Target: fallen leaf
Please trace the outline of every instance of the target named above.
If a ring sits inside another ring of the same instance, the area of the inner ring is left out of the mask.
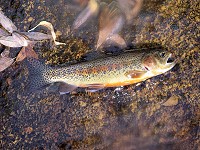
[[[101,3],[102,9],[101,14],[100,12],[99,23],[99,37],[98,39],[96,48],[98,49],[105,41],[115,34],[118,34],[121,30],[123,27],[123,26],[125,23],[124,17],[122,15],[121,11],[118,7],[116,2],[113,1],[113,2],[108,5],[105,3]]]
[[[168,106],[174,106],[178,104],[179,97],[175,95],[172,96],[166,101],[161,105]]]
[[[52,36],[48,34],[46,34],[39,32],[20,32],[29,38],[31,40],[41,41],[42,40],[52,39]]]
[[[76,30],[77,29],[85,23],[94,16],[97,15],[97,14],[99,10],[99,3],[95,0],[90,0],[88,3],[88,4],[84,10],[83,8],[83,10],[78,16],[74,22],[72,26],[72,30]]]
[[[9,49],[5,49],[1,54],[1,57],[9,57],[10,50]]]
[[[16,62],[17,62],[21,61],[27,57],[26,50],[25,52],[25,47],[23,47],[20,51],[18,55],[17,54]]]
[[[0,37],[3,36],[9,36],[9,33],[3,29],[1,27],[0,30]]]
[[[22,47],[22,46],[17,40],[16,42],[16,37],[10,36],[4,36],[0,38],[0,43],[6,46],[11,47]]]
[[[12,33],[12,32],[17,30],[17,28],[13,23],[8,17],[4,15],[4,14],[0,9],[0,22],[5,29],[9,32]]]
[[[4,36],[0,38],[0,43],[6,46],[11,47],[17,47],[28,46],[28,41],[24,36],[19,33],[15,32],[14,33],[13,31],[12,36]]]
[[[127,22],[130,24],[133,18],[137,16],[141,9],[142,8],[143,0],[133,0],[135,1],[131,0],[117,0],[119,5],[119,6],[125,15],[126,17]]]
[[[0,57],[0,72],[4,70],[10,66],[14,61],[14,58],[4,57]]]
[[[29,43],[22,38],[24,37],[20,37],[20,35],[16,33],[15,33],[11,36],[4,36],[0,38],[0,43],[6,46],[11,47],[18,47],[27,46],[28,44],[26,43]]]
[[[52,37],[54,41],[55,45],[67,45],[64,43],[58,42],[54,39],[56,39],[56,35],[54,31],[53,25],[49,22],[45,21],[41,21],[40,23],[30,30],[28,32],[35,30],[35,28],[37,28],[39,26],[43,26],[47,28],[49,31],[50,29],[50,31],[52,35]]]
[[[13,35],[13,38],[22,46],[20,47],[24,46],[28,46],[28,43],[25,37],[22,35],[16,32],[13,32],[12,37]]]
[[[29,46],[25,47],[22,48],[17,56],[16,60],[17,62],[21,61],[27,57],[32,58],[38,59],[38,56],[35,51],[34,51],[32,46],[28,45]]]
[[[38,55],[33,49],[33,47],[29,46],[27,47],[25,47],[26,53],[27,53],[27,57],[32,58],[38,59]]]

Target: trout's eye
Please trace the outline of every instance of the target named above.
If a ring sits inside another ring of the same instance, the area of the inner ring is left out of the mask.
[[[165,52],[160,52],[159,54],[161,58],[164,58],[166,54]]]

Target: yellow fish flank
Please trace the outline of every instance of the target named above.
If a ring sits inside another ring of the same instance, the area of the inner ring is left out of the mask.
[[[29,85],[31,90],[37,89],[47,84],[55,82],[61,82],[59,89],[61,94],[68,93],[72,91],[78,87],[84,87],[91,91],[96,91],[103,88],[108,87],[114,87],[127,85],[136,83],[140,82],[157,75],[164,73],[174,67],[175,63],[171,57],[172,54],[166,51],[162,50],[135,50],[135,51],[123,53],[123,54],[115,56],[111,56],[90,61],[80,63],[66,66],[67,67],[51,67],[44,65],[38,61],[33,59],[29,59],[28,64],[29,72],[30,76],[29,77],[31,81]]]

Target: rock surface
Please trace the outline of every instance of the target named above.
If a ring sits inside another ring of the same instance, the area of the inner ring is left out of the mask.
[[[39,93],[35,93],[28,96],[23,96],[27,79],[27,72],[22,63],[14,64],[11,67],[0,73],[0,149],[36,149],[40,150],[45,149],[107,149],[130,150],[139,149],[143,150],[156,149],[175,149],[194,150],[198,149],[200,128],[199,130],[200,109],[199,106],[200,93],[199,86],[199,43],[199,4],[197,0],[184,0],[180,1],[174,0],[144,0],[144,6],[140,14],[131,25],[125,27],[121,34],[129,41],[129,45],[133,45],[137,48],[146,47],[155,47],[159,45],[167,49],[175,55],[179,60],[178,64],[170,71],[162,75],[150,79],[137,86],[133,85],[127,86],[122,89],[108,88],[92,94],[81,90],[67,95],[60,95],[54,92],[49,88]],[[96,44],[97,26],[93,26],[97,21],[93,21],[78,31],[76,35],[68,36],[74,18],[78,13],[80,9],[74,9],[67,1],[61,0],[47,0],[43,1],[35,0],[31,1],[15,0],[0,0],[0,5],[5,13],[15,24],[22,31],[26,31],[36,25],[43,20],[51,22],[59,35],[59,41],[68,43],[66,46],[51,47],[49,42],[40,43],[35,47],[41,59],[45,60],[47,64],[58,65],[70,61],[79,60],[82,56],[88,52],[92,52]],[[161,105],[173,96],[179,97],[176,105],[172,105],[168,107]],[[13,58],[19,51],[19,49],[11,49]]]

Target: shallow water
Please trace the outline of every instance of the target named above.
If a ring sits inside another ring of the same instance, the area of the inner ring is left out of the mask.
[[[199,4],[197,0],[144,0],[144,6],[141,12],[131,25],[125,26],[121,34],[128,42],[128,46],[137,48],[146,47],[162,47],[173,53],[179,60],[178,64],[170,71],[162,75],[147,80],[138,85],[131,85],[120,89],[112,88],[105,89],[95,93],[87,93],[83,90],[60,96],[50,88],[45,89],[41,92],[26,96],[22,94],[25,90],[25,86],[27,79],[27,71],[22,63],[15,64],[0,74],[0,120],[0,149],[113,149],[122,150],[149,149],[175,149],[194,150],[198,149],[199,139],[199,121],[200,117],[199,100],[199,63],[199,24],[200,20],[199,15]],[[70,61],[79,60],[82,56],[88,52],[92,52],[96,44],[97,28],[97,20],[93,20],[86,26],[78,31],[75,35],[69,36],[70,29],[74,18],[78,13],[80,9],[72,7],[69,1],[59,0],[48,0],[44,1],[36,0],[30,1],[14,0],[0,0],[0,5],[5,13],[15,24],[22,31],[26,31],[36,25],[43,20],[50,21],[54,26],[57,32],[61,34],[58,39],[62,42],[67,42],[66,46],[51,47],[49,41],[37,44],[35,48],[41,59],[52,65],[58,65]],[[20,49],[11,49],[11,54],[13,57],[18,53]],[[162,104],[170,98],[173,102],[166,106]]]

